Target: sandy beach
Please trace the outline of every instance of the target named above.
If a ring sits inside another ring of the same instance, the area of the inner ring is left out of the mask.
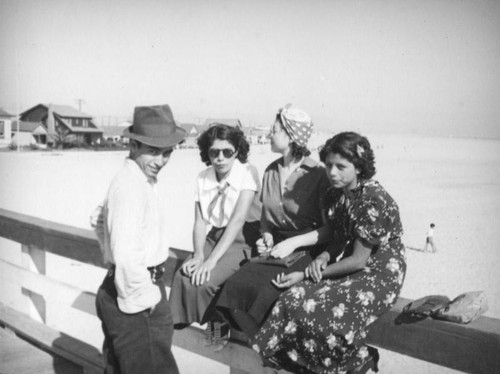
[[[402,297],[413,298],[434,294],[441,294],[453,298],[463,292],[483,290],[487,296],[490,308],[486,315],[500,318],[500,294],[498,270],[500,266],[500,256],[497,246],[497,231],[500,226],[500,158],[500,141],[494,140],[440,138],[404,135],[368,136],[375,151],[377,170],[376,177],[399,204],[405,231],[404,242],[408,247],[423,248],[428,227],[431,222],[436,223],[435,238],[438,252],[434,254],[411,250],[407,251],[408,271],[402,293]],[[0,172],[1,178],[0,207],[77,227],[88,228],[88,217],[93,209],[103,198],[110,180],[123,162],[127,152],[55,151],[51,152],[0,152]],[[195,176],[204,168],[195,149],[183,149],[175,152],[160,176],[159,186],[161,193],[168,197],[170,237],[171,246],[191,250],[191,229],[193,221],[193,193]],[[261,175],[266,165],[278,156],[269,151],[269,145],[252,146],[250,160],[258,169]],[[437,373],[452,372],[423,362],[419,372]],[[87,285],[90,289],[100,282],[100,278],[88,282],[87,276]],[[407,358],[393,358],[391,362],[406,362]],[[324,138],[317,138],[314,144],[320,144]],[[384,353],[384,360],[391,356]],[[217,367],[213,372],[222,372]],[[317,151],[312,154],[317,159]]]

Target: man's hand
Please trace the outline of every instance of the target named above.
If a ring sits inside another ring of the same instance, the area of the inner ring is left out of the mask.
[[[98,205],[89,217],[90,225],[96,234],[98,240],[101,245],[102,246],[104,242],[104,210],[102,205]]]
[[[288,288],[298,283],[304,279],[304,273],[302,272],[291,272],[293,273],[285,274],[283,273],[279,274],[275,280],[272,280],[272,282],[276,287],[281,288]]]

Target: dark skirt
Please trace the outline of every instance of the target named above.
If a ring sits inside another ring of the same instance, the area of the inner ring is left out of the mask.
[[[249,262],[245,263],[239,270],[226,281],[219,294],[215,306],[217,310],[233,327],[246,333],[248,337],[253,337],[266,318],[272,307],[282,292],[286,291],[286,289],[280,289],[273,285],[271,280],[275,279],[278,274],[283,273],[287,274],[296,271],[303,271],[313,259],[325,246],[317,246],[298,248],[307,254],[301,258],[291,266],[287,268],[282,266],[273,265]]]
[[[210,280],[199,286],[192,285],[189,277],[182,274],[181,269],[178,269],[174,276],[171,288],[170,301],[174,325],[182,326],[190,324],[194,322],[202,323],[216,319],[217,315],[213,306],[215,296],[224,282],[240,268],[240,267],[250,256],[252,248],[260,235],[258,230],[259,226],[258,222],[247,223],[243,227],[242,231],[219,260],[211,273]],[[205,259],[211,253],[224,233],[225,228],[212,228],[207,235],[204,251]]]

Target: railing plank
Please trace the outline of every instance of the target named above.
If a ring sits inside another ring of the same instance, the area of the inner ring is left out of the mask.
[[[374,323],[368,336],[368,343],[398,353],[406,355],[442,366],[468,373],[500,373],[500,320],[484,316],[468,324],[458,324],[429,318],[413,323],[396,324],[404,306],[409,303],[409,299],[400,298],[391,310]]]
[[[0,236],[17,242],[26,245],[33,245],[46,252],[52,253],[85,263],[101,267],[105,267],[102,255],[94,233],[90,230],[83,229],[48,221],[38,218],[2,209],[0,209]]]
[[[410,300],[401,298],[392,310],[374,323],[368,339],[369,343],[385,349],[454,369],[471,373],[500,373],[500,362],[497,358],[500,354],[500,319],[481,317],[467,326],[429,319],[411,324],[396,324],[396,320],[403,308]],[[93,265],[104,267],[98,244],[93,232],[89,230],[79,229],[0,209],[0,235],[26,245],[34,245],[41,250]],[[169,286],[175,270],[189,254],[188,252],[171,248],[167,268],[166,282]],[[242,357],[249,357],[254,353],[244,345],[240,344],[243,353],[241,357],[236,353],[240,348],[233,348],[226,351],[239,357],[235,362],[224,352],[221,357],[239,370],[246,370],[246,364],[242,369],[238,365],[245,360]],[[197,338],[199,331],[187,336],[187,332],[176,332],[177,342],[195,349],[200,349],[200,344],[191,346],[189,340]]]
[[[102,356],[96,348],[53,329],[41,323],[34,321],[30,317],[19,312],[0,303],[0,324],[10,329],[21,337],[42,348],[59,356],[67,359],[87,369],[88,373],[97,373],[103,371],[103,363]]]

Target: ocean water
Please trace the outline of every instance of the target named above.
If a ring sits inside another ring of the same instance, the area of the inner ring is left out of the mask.
[[[414,250],[407,250],[408,270],[402,293],[402,297],[415,298],[432,294],[441,294],[453,298],[464,292],[482,290],[488,298],[489,308],[486,314],[500,319],[500,284],[499,280],[500,257],[497,232],[500,222],[500,140],[438,138],[403,135],[368,136],[375,153],[378,179],[398,203],[405,231],[404,242],[410,248],[423,248],[426,233],[431,222],[436,223],[435,234],[437,253],[425,253]],[[54,221],[89,229],[88,218],[92,210],[103,198],[110,180],[123,163],[127,152],[56,151],[52,152],[0,152],[0,207]],[[171,246],[191,250],[191,233],[194,211],[193,194],[196,175],[205,167],[201,162],[197,150],[185,149],[174,152],[170,161],[160,175],[159,190],[167,199],[167,207],[172,213],[168,219]],[[382,372],[400,372],[401,367],[409,367],[403,372],[434,373],[454,372],[449,370],[384,352],[383,357],[388,357],[386,367],[381,366]],[[279,156],[269,151],[269,145],[252,146],[250,160],[262,174],[267,164]],[[100,276],[90,283],[82,273],[82,282],[92,291],[100,281]],[[209,371],[214,373],[225,372],[215,364]],[[321,144],[326,136],[315,137],[314,145]],[[195,368],[188,365],[182,372],[194,372]],[[178,351],[179,357],[189,357],[190,353]]]

